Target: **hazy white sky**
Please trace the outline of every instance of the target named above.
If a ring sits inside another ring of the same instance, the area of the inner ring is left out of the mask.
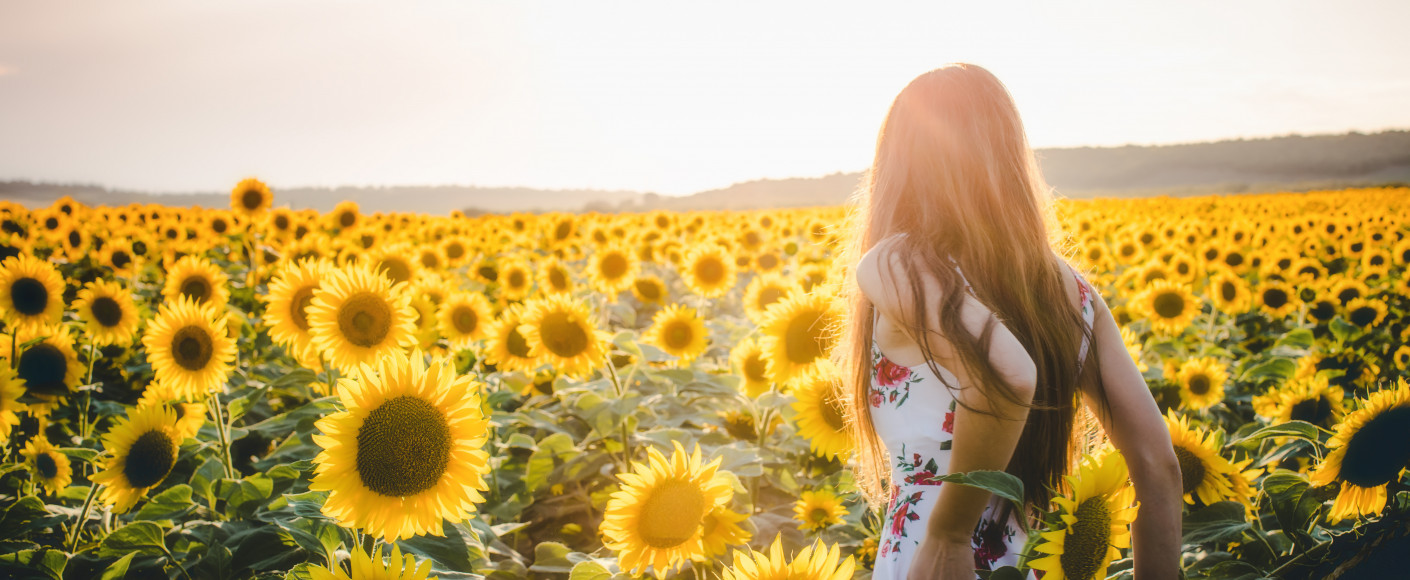
[[[274,186],[428,184],[623,189],[683,194],[763,177],[815,176],[868,166],[877,130],[890,100],[913,76],[950,61],[985,65],[1009,86],[1036,147],[1163,143],[1286,134],[1410,128],[1410,1],[977,2],[585,2],[473,1],[399,2],[284,0],[232,1],[147,1],[5,0],[0,3],[0,179],[33,179],[163,191],[226,190],[245,175],[259,176]]]

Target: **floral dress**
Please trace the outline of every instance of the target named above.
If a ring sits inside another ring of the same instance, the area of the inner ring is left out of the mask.
[[[927,522],[942,482],[935,478],[948,472],[956,402],[950,392],[925,363],[911,368],[889,361],[873,340],[871,351],[873,371],[869,397],[873,425],[890,455],[893,485],[882,528],[873,575],[876,580],[904,580],[916,550],[926,534]],[[976,569],[986,570],[1016,565],[1027,538],[1013,512],[1005,523],[997,521],[1004,500],[992,496],[972,536]],[[1092,290],[1074,270],[1080,294],[1082,314],[1087,325],[1093,323]],[[949,385],[958,385],[958,379],[947,368],[939,367]],[[1085,359],[1088,346],[1084,338],[1079,357]]]

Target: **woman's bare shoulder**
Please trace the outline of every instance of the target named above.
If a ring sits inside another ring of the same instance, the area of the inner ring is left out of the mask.
[[[903,260],[898,244],[905,234],[896,234],[881,240],[861,256],[857,265],[856,276],[860,289],[872,303],[879,305],[889,304],[897,298],[897,291],[905,276]]]

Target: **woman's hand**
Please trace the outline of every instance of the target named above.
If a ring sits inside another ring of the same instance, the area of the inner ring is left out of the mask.
[[[974,552],[970,541],[942,540],[928,534],[926,539],[920,544],[908,571],[907,580],[972,580],[977,577],[974,566]]]

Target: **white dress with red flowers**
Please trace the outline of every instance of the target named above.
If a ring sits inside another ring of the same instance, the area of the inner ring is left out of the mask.
[[[951,393],[925,363],[915,367],[900,366],[887,359],[873,340],[871,351],[873,367],[870,401],[873,424],[891,459],[893,488],[885,516],[873,574],[875,580],[905,580],[915,551],[924,538],[928,519],[942,483],[934,477],[948,473],[956,401]],[[992,497],[972,537],[976,569],[988,570],[1016,565],[1027,538],[1018,522],[1018,513],[1011,514],[1006,522],[997,521],[1004,500]],[[1079,287],[1082,314],[1088,326],[1093,323],[1092,290],[1074,271]],[[938,366],[948,384],[958,386],[960,381],[949,370]],[[1088,346],[1084,338],[1079,357],[1085,359]]]

